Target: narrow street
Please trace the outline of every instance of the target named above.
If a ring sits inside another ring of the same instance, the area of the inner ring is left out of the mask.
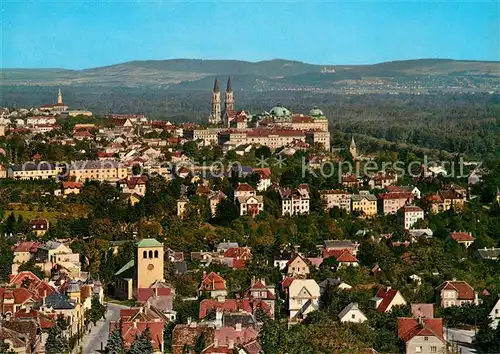
[[[91,354],[100,353],[101,348],[105,348],[108,337],[109,331],[109,325],[110,321],[115,321],[119,319],[120,309],[127,308],[126,306],[110,303],[108,303],[108,310],[106,314],[106,319],[98,322],[96,326],[92,327],[90,334],[86,334],[83,339],[81,345],[83,354]]]

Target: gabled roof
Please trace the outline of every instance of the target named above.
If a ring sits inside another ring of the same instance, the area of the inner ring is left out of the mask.
[[[347,314],[351,311],[359,311],[362,313],[360,309],[359,308],[357,303],[352,302],[346,306],[338,315],[339,318],[341,319]]]
[[[33,253],[37,251],[38,247],[40,247],[42,244],[40,242],[26,241],[28,242],[23,242],[17,243],[14,247],[13,252],[28,252]]]
[[[438,291],[447,290],[453,290],[457,292],[457,300],[475,300],[475,291],[467,282],[463,281],[447,281],[440,285],[437,289]]]
[[[208,291],[219,290],[226,290],[226,283],[224,279],[217,273],[213,272],[208,273],[210,274],[204,274],[203,278],[201,283],[200,290]]]
[[[398,290],[390,288],[386,289],[379,289],[376,294],[376,298],[382,299],[376,310],[379,312],[385,312],[392,302],[398,293]]]
[[[247,192],[252,192],[256,190],[253,187],[247,183],[238,183],[238,184],[235,190],[238,192],[244,191]]]
[[[441,318],[424,318],[420,319],[412,318],[397,318],[398,330],[398,337],[407,342],[416,336],[433,336],[437,338],[442,342],[445,342],[443,334],[443,323]]]

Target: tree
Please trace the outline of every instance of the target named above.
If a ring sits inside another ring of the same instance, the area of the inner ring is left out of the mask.
[[[4,241],[0,239],[0,281],[8,281],[9,277],[11,273],[11,266],[13,262],[13,253],[10,246]]]
[[[49,329],[48,336],[45,345],[45,354],[65,354],[70,353],[69,343],[63,331],[59,325],[58,320],[55,325]]]
[[[35,262],[33,259],[19,265],[18,272],[25,271],[29,271],[31,272],[39,278],[43,280],[44,276],[42,269],[38,266],[36,266]]]
[[[16,352],[12,349],[11,348],[9,344],[3,341],[5,340],[1,339],[0,340],[0,353],[5,354],[16,354]]]
[[[205,342],[205,338],[204,333],[201,333],[199,337],[197,339],[194,350],[196,354],[201,354],[203,350],[204,350],[206,345]]]
[[[104,305],[100,303],[98,296],[94,295],[91,300],[90,319],[91,322],[95,325],[100,319],[105,317],[106,309]]]
[[[118,322],[118,327],[115,327],[113,331],[111,333],[109,337],[105,348],[105,352],[111,354],[125,354],[125,352],[123,340],[120,329],[122,323]]]
[[[146,328],[141,334],[137,335],[131,345],[129,352],[129,354],[152,354],[154,351],[154,349],[151,342],[151,334],[148,326]]]

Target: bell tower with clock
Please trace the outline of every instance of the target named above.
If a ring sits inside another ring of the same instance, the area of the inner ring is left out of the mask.
[[[152,283],[156,281],[164,281],[164,245],[155,239],[143,239],[137,243],[137,288],[149,288]]]

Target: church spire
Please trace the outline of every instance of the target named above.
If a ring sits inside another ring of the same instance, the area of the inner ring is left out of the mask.
[[[231,83],[231,78],[232,77],[228,76],[227,86],[226,88],[224,105],[225,103],[225,111],[230,111],[234,110],[234,97],[232,88]]]
[[[62,104],[63,103],[61,90],[59,87],[58,96],[57,103],[60,104]]]
[[[215,79],[213,91],[214,92],[220,92],[218,80],[216,77]]]
[[[219,124],[221,121],[221,106],[220,91],[219,87],[218,80],[219,79],[215,78],[214,86],[213,88],[211,106],[212,104],[211,114],[209,118],[209,123],[214,124]]]

